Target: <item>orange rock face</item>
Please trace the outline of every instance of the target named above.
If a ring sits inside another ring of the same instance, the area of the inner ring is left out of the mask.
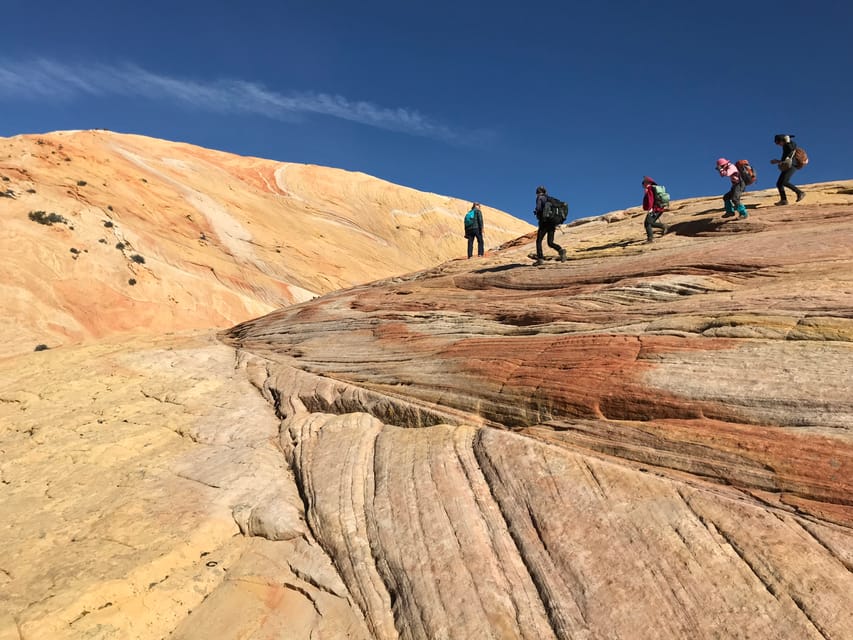
[[[29,351],[42,342],[50,347],[124,333],[158,334],[169,331],[227,326],[340,288],[431,266],[466,253],[462,219],[470,203],[401,187],[361,174],[320,167],[249,158],[143,137],[100,131],[80,131],[0,139],[0,223],[0,274],[4,311],[0,327],[0,356]],[[531,225],[486,206],[484,213],[487,242],[495,246],[530,230]]]
[[[62,134],[122,148],[106,165],[142,170],[163,198],[153,227],[138,210],[115,222],[146,262],[133,263],[119,250],[68,257],[46,241],[29,244],[41,272],[64,273],[66,259],[86,278],[20,277],[8,290],[18,309],[6,336],[31,312],[39,332],[23,333],[28,345],[50,327],[67,342],[82,335],[88,343],[0,358],[0,508],[0,639],[13,638],[307,638],[643,638],[853,638],[853,303],[853,181],[811,186],[801,204],[772,208],[773,192],[748,193],[749,219],[725,220],[717,198],[677,202],[664,218],[671,232],[647,246],[639,210],[618,211],[561,228],[557,235],[569,258],[532,267],[533,236],[525,226],[481,261],[420,256],[407,275],[376,272],[380,247],[427,229],[439,245],[442,213],[423,204],[420,224],[406,227],[415,208],[393,199],[409,192],[357,175],[348,183],[332,180],[339,172],[241,158],[165,143],[157,154],[127,136]],[[3,234],[75,240],[102,223],[103,202],[72,224],[38,225],[20,209]],[[250,214],[261,201],[291,203],[299,196],[302,210],[283,208],[297,234],[289,246],[256,244],[271,216]],[[160,314],[177,281],[186,293],[178,302],[209,314],[203,329],[171,334],[183,316]],[[323,213],[331,202],[381,202],[395,221],[330,215]],[[153,292],[133,299],[113,281],[131,274]],[[461,257],[461,205],[448,229],[447,250]],[[318,260],[329,238],[352,265]],[[252,311],[266,314],[218,333],[223,319]],[[177,191],[193,209],[159,217]],[[141,186],[124,172],[111,188],[129,196]],[[354,254],[352,237],[371,238],[371,256]],[[322,264],[316,273],[284,266]],[[365,277],[348,282],[343,275],[364,269]],[[12,207],[25,202],[17,182]],[[226,197],[239,181],[245,195]]]
[[[454,261],[423,274],[329,295],[240,325],[224,334],[225,341],[259,358],[257,382],[284,418],[282,444],[303,489],[309,526],[333,558],[375,637],[487,637],[762,638],[845,637],[853,633],[851,609],[853,542],[853,192],[847,183],[810,189],[808,206],[766,208],[772,193],[750,194],[750,219],[728,222],[710,199],[679,203],[665,217],[672,231],[651,245],[643,244],[642,218],[625,212],[564,229],[557,242],[569,248],[569,261],[530,266],[531,237],[507,247],[478,268]]]

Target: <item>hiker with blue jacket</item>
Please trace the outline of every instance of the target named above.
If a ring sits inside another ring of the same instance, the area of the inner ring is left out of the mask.
[[[667,225],[659,221],[659,219],[664,210],[656,197],[655,188],[657,184],[653,179],[648,176],[644,176],[642,184],[644,188],[643,209],[646,213],[644,224],[647,238],[646,242],[651,244],[654,240],[653,229],[656,228],[661,230],[661,235],[665,235],[668,229]]]
[[[805,197],[805,193],[796,186],[791,183],[791,178],[801,166],[795,156],[797,149],[797,144],[791,139],[795,136],[787,134],[777,134],[774,138],[774,143],[782,147],[781,159],[772,159],[771,164],[777,165],[781,172],[776,184],[777,189],[780,195],[780,200],[774,204],[778,206],[783,206],[788,204],[785,188],[792,190],[796,195],[796,202],[800,202]]]
[[[478,246],[478,257],[484,256],[484,248],[483,231],[484,227],[482,214],[479,203],[473,202],[470,209],[464,218],[465,236],[468,242],[467,247],[467,256],[469,260],[472,256],[474,239],[476,238]]]
[[[533,266],[538,266],[544,264],[544,256],[542,248],[542,240],[547,237],[547,245],[558,252],[560,261],[565,263],[566,257],[566,250],[554,242],[554,235],[558,224],[552,220],[547,219],[544,215],[548,199],[547,189],[543,186],[538,186],[536,190],[536,205],[533,213],[538,222],[538,227],[536,243],[536,259]]]

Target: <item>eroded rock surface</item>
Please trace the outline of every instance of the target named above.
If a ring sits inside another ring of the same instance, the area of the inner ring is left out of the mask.
[[[0,317],[0,357],[33,350],[38,343],[51,347],[84,342],[119,334],[157,334],[175,330],[222,328],[337,289],[420,269],[466,254],[462,220],[470,202],[406,188],[361,173],[246,157],[146,137],[102,131],[79,131],[0,138],[0,221],[0,294],[4,311]],[[488,242],[496,245],[530,231],[530,224],[486,206],[484,220]]]
[[[810,186],[806,202],[774,209],[772,192],[749,193],[749,220],[725,221],[717,198],[679,202],[665,217],[673,232],[646,246],[640,212],[629,209],[560,229],[558,241],[569,249],[569,260],[532,267],[533,235],[521,237],[479,261],[455,260],[421,271],[328,294],[237,326],[215,338],[211,332],[107,340],[0,359],[0,476],[4,521],[0,534],[0,639],[420,638],[722,638],[845,639],[853,636],[853,390],[853,182]]]
[[[791,208],[754,207],[749,221],[723,221],[711,200],[683,203],[667,216],[673,232],[651,245],[642,245],[641,218],[624,215],[564,229],[558,242],[569,247],[570,261],[530,267],[530,238],[513,244],[477,268],[455,261],[427,272],[338,293],[234,327],[224,339],[258,359],[256,381],[284,418],[281,442],[306,500],[308,526],[338,568],[373,638],[555,637],[560,638],[845,638],[853,634],[853,534],[853,214],[847,185],[810,192],[812,204]],[[751,204],[772,198],[772,194],[751,194]]]

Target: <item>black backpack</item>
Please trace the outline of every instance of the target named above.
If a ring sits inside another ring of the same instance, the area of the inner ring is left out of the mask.
[[[546,201],[543,208],[540,219],[541,222],[557,225],[561,224],[566,220],[568,212],[568,204],[551,196],[546,196]]]

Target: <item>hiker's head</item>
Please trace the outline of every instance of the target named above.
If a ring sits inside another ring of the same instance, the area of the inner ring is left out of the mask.
[[[774,143],[778,145],[789,143],[792,136],[785,134],[776,134],[774,137]]]
[[[472,202],[471,208],[474,209],[476,209],[480,207],[480,203],[476,202]]]
[[[545,187],[540,185],[536,189],[536,195],[548,193]]]
[[[656,184],[654,180],[650,177],[648,176],[644,176],[643,179],[642,183],[644,187],[651,185]]]
[[[725,158],[719,158],[716,162],[715,167],[717,171],[722,173],[731,163]]]

